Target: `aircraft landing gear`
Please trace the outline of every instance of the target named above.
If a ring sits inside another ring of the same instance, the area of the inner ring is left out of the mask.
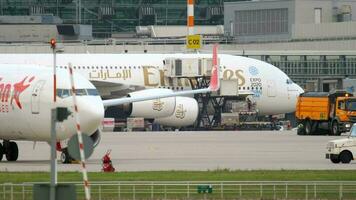
[[[12,142],[8,140],[4,140],[2,146],[0,142],[0,161],[2,160],[4,153],[5,155],[7,160],[10,161],[16,161],[18,158],[18,147],[16,142]]]
[[[60,159],[63,164],[67,164],[70,163],[74,160],[69,154],[67,148],[64,148],[64,150],[63,148],[60,156]]]
[[[0,162],[2,160],[4,153],[4,149],[2,144],[0,142]]]

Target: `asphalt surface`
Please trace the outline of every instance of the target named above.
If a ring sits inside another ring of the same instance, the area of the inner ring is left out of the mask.
[[[209,132],[131,132],[127,133],[117,132],[104,132],[102,136],[101,142],[87,162],[88,171],[97,172],[101,170],[101,158],[109,148],[112,150],[111,157],[115,168],[120,171],[145,171],[168,170],[206,170],[225,169],[238,170],[269,169],[273,170],[280,169],[295,169],[300,170],[304,169],[308,170],[313,169],[356,169],[356,161],[352,161],[351,164],[334,164],[325,158],[326,144],[329,140],[346,137],[344,136],[298,136],[295,131],[211,131]],[[18,144],[20,153],[18,161],[14,162],[1,161],[0,166],[0,171],[50,171],[49,161],[50,155],[50,149],[48,144],[43,142],[38,142],[33,150],[33,142],[29,142],[19,141]],[[58,171],[80,171],[80,164],[64,164],[58,163]]]

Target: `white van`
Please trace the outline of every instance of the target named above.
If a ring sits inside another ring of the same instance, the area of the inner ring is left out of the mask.
[[[356,122],[352,127],[350,131],[350,135],[346,138],[333,140],[329,141],[326,148],[327,149],[326,158],[331,160],[331,162],[336,163],[342,162],[343,163],[350,163],[352,159],[353,160],[354,160],[354,156],[356,156]]]

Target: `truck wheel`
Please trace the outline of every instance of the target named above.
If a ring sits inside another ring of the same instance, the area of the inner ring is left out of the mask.
[[[340,162],[340,161],[339,157],[331,157],[330,159],[332,163],[336,164]]]
[[[340,135],[341,134],[339,130],[338,123],[337,121],[333,121],[332,125],[331,130],[332,135]]]
[[[302,128],[298,128],[297,131],[297,135],[305,135],[304,129]]]
[[[347,151],[343,151],[342,153],[341,151],[339,158],[340,156],[340,160],[341,162],[347,164],[345,163],[350,163],[352,159],[352,155],[351,153]]]
[[[304,127],[305,125],[305,134],[307,135],[311,135],[312,131],[311,121],[309,120],[306,121]]]

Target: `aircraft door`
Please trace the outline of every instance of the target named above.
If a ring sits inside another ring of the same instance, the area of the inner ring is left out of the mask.
[[[275,97],[276,95],[276,88],[275,81],[273,80],[267,80],[267,93],[268,97]]]
[[[35,85],[32,92],[31,99],[31,106],[32,114],[39,114],[40,110],[40,96],[42,89],[43,86],[45,82],[44,80],[39,80]]]

